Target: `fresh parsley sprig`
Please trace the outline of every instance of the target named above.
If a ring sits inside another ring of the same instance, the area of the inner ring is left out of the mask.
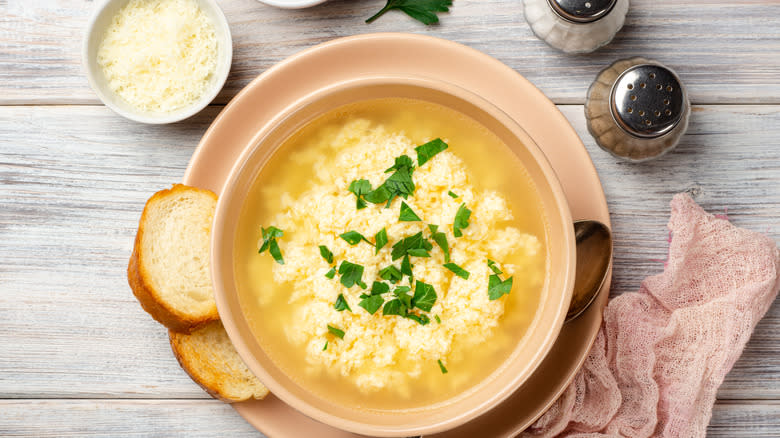
[[[284,263],[283,257],[279,246],[276,239],[282,237],[284,233],[281,229],[273,226],[266,228],[261,226],[263,242],[258,251],[259,254],[268,250],[276,262],[283,265]]]
[[[448,12],[451,5],[452,7],[452,0],[388,0],[384,8],[370,18],[366,20],[366,23],[370,23],[389,11],[395,9],[401,10],[411,17],[427,25],[436,24],[439,20],[436,14],[438,12]]]

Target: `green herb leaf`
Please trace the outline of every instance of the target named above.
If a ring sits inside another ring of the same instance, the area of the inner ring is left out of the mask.
[[[390,288],[388,284],[382,282],[374,281],[371,288],[371,295],[380,295],[389,292]]]
[[[334,278],[336,273],[336,269],[335,268],[331,268],[325,275],[326,278],[332,279]]]
[[[406,308],[400,299],[395,299],[388,301],[384,304],[383,311],[383,315],[398,315],[403,316],[406,312]]]
[[[330,325],[327,325],[328,331],[335,336],[343,340],[345,333],[342,329],[337,328]]]
[[[369,202],[376,204],[384,203],[390,199],[391,194],[389,190],[384,185],[380,185],[378,188],[364,195],[364,199]]]
[[[360,265],[351,263],[347,261],[342,261],[338,269],[338,272],[341,277],[340,280],[341,284],[348,288],[356,284],[357,284],[365,289],[365,285],[362,281],[362,276],[364,271],[364,267]]]
[[[415,191],[415,185],[412,179],[412,174],[413,168],[402,167],[390,176],[384,183],[384,185],[390,194],[386,205],[388,208],[390,204],[395,197],[399,196],[405,199]]]
[[[413,266],[410,262],[410,260],[409,255],[405,255],[403,259],[401,265],[401,273],[406,275],[410,277],[410,284],[411,284],[413,276],[413,272],[412,270]]]
[[[468,279],[470,275],[470,273],[456,264],[454,263],[447,263],[443,265],[443,266],[448,269],[454,273],[458,276],[464,279]]]
[[[399,296],[404,293],[411,291],[411,287],[407,286],[399,286],[393,290],[393,293],[397,296]]]
[[[420,315],[412,313],[408,313],[405,318],[411,319],[415,321],[421,325],[426,325],[431,322],[428,316],[424,314],[420,314]]]
[[[419,146],[414,149],[417,153],[418,162],[418,166],[421,166],[431,159],[432,157],[448,148],[447,143],[438,138]]]
[[[379,277],[394,284],[398,282],[402,279],[403,274],[393,265],[390,265],[385,268],[379,271]]]
[[[372,315],[380,308],[381,308],[384,302],[384,298],[380,295],[371,295],[361,300],[359,304],[362,307]]]
[[[351,313],[351,309],[348,304],[343,294],[339,294],[339,295],[334,305],[335,310],[339,311],[340,312],[344,310],[349,310]]]
[[[376,250],[375,254],[378,254],[379,250],[385,246],[388,242],[388,238],[387,233],[385,228],[384,228],[378,232],[375,236],[375,246]]]
[[[415,291],[414,296],[412,299],[412,307],[417,307],[426,312],[430,312],[437,299],[437,296],[433,286],[418,280],[415,284]]]
[[[498,299],[502,296],[510,293],[513,283],[513,277],[510,277],[502,282],[497,274],[493,274],[489,276],[488,294],[491,301]]]
[[[366,202],[362,198],[362,196],[371,192],[371,185],[369,181],[364,179],[356,180],[351,182],[348,190],[356,195],[357,199],[356,204],[356,208],[359,210],[367,207]]]
[[[451,191],[448,191],[448,195],[453,198],[455,199],[459,197],[457,194]]]
[[[435,315],[434,318],[438,324],[441,324],[441,320],[439,316],[440,315]]]
[[[323,351],[327,350],[328,345],[328,341],[326,341],[322,350]]]
[[[439,22],[436,12],[448,12],[451,5],[452,7],[452,0],[388,0],[387,4],[376,14],[366,20],[366,24],[372,22],[390,10],[397,9],[404,12],[411,17],[427,25],[435,24]]]
[[[409,250],[416,249],[422,249],[429,251],[432,249],[433,245],[424,238],[422,232],[416,234],[402,239],[392,246],[392,260],[396,260],[410,253]]]
[[[406,221],[406,222],[421,221],[420,217],[404,202],[402,201],[400,210],[399,221],[403,222]]]
[[[405,169],[410,170],[414,168],[414,164],[412,159],[406,155],[402,155],[394,159],[394,165],[384,171],[388,173],[392,171],[397,170]]]
[[[407,254],[411,256],[427,258],[431,257],[430,256],[429,251],[421,248],[417,249],[411,249],[407,251]]]
[[[447,374],[448,372],[447,368],[444,365],[441,360],[440,358],[438,361],[438,364],[442,373],[443,374]]]
[[[356,231],[352,230],[339,235],[341,238],[351,245],[355,245],[364,240],[369,243],[367,239],[363,235]]]
[[[261,227],[263,242],[258,251],[259,254],[268,250],[271,255],[278,264],[284,264],[284,262],[281,251],[276,240],[278,238],[283,237],[283,231],[280,229],[273,226],[267,227],[269,228]]]
[[[431,237],[434,241],[442,250],[444,254],[445,258],[445,262],[450,262],[450,253],[447,239],[446,234],[442,232],[438,232],[438,225],[429,225],[429,229],[433,232]]]
[[[455,237],[461,237],[462,235],[461,230],[467,228],[469,225],[469,219],[472,212],[465,205],[465,203],[462,203],[459,208],[454,219],[453,229],[453,233]]]
[[[503,273],[495,261],[488,259],[487,262],[488,267],[496,274],[499,275]]]
[[[330,264],[333,262],[333,255],[331,251],[324,245],[320,245],[319,248],[320,253],[322,257],[326,261]]]

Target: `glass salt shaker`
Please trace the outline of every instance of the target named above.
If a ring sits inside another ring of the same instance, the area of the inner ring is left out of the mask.
[[[629,6],[629,0],[524,0],[524,9],[525,17],[536,36],[551,46],[566,53],[589,53],[610,42],[623,25]]]
[[[618,157],[637,162],[655,158],[667,152],[676,146],[687,129],[690,110],[690,104],[685,90],[677,75],[670,69],[659,63],[638,57],[618,61],[600,72],[588,91],[585,107],[585,113],[588,129],[600,147]]]

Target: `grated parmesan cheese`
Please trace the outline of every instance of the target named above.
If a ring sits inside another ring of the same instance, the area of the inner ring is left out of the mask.
[[[98,49],[97,60],[112,90],[130,104],[146,112],[169,113],[193,103],[205,93],[215,73],[217,61],[217,39],[213,24],[194,0],[130,0],[113,18]]]

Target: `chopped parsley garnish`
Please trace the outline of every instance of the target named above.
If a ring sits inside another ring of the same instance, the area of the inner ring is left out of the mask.
[[[356,204],[356,208],[359,210],[367,207],[365,200],[361,198],[370,192],[371,192],[371,185],[369,181],[364,179],[359,179],[351,182],[348,190],[352,193],[356,195],[357,199]]]
[[[418,280],[415,284],[415,292],[411,302],[412,307],[417,307],[426,312],[430,312],[437,299],[437,296],[433,286]]]
[[[386,202],[390,198],[391,194],[389,190],[383,185],[381,185],[375,190],[368,193],[363,196],[365,200],[374,204],[378,204]]]
[[[370,244],[370,243],[363,235],[356,231],[352,230],[339,235],[341,238],[351,245],[355,245],[362,241],[365,241]]]
[[[385,173],[406,169],[413,169],[414,165],[413,161],[409,156],[405,155],[401,155],[394,160],[394,165],[389,168],[385,170]]]
[[[364,267],[360,265],[351,263],[347,261],[342,261],[338,269],[341,284],[348,288],[356,284],[364,288],[366,287],[362,280],[362,276],[364,271]]]
[[[421,219],[406,203],[402,201],[400,210],[399,221],[404,222],[408,222],[421,221]]]
[[[335,336],[341,339],[343,339],[345,334],[346,333],[342,330],[338,328],[332,326],[328,324],[327,327],[329,332]]]
[[[441,360],[440,358],[438,361],[438,364],[442,373],[443,374],[447,374],[448,372],[447,368],[444,365]]]
[[[339,295],[334,305],[335,310],[339,311],[340,312],[344,310],[349,310],[351,313],[351,309],[348,304],[343,294],[339,294]]]
[[[438,324],[441,324],[441,320],[439,316],[440,315],[435,315],[434,318]]]
[[[402,279],[403,275],[401,271],[400,271],[394,265],[390,265],[379,271],[379,277],[394,284],[398,282]]]
[[[328,341],[326,341],[323,347],[322,351],[328,350],[327,349],[328,345]]]
[[[369,202],[376,204],[386,202],[386,207],[389,207],[395,197],[399,196],[405,199],[414,192],[415,186],[412,178],[412,174],[414,170],[414,163],[408,156],[404,155],[396,158],[394,165],[384,172],[395,172],[385,180],[386,181],[374,190],[363,195],[364,199]]]
[[[416,234],[402,239],[392,246],[392,260],[396,260],[406,255],[411,255],[421,257],[429,257],[428,251],[432,250],[432,244],[425,239],[422,232]],[[426,251],[424,256],[422,251],[410,251],[410,250],[422,249]]]
[[[429,225],[429,228],[432,234],[431,237],[434,241],[442,250],[444,254],[445,258],[445,262],[450,262],[450,253],[447,239],[445,233],[438,231],[438,225]]]
[[[388,0],[386,5],[377,13],[366,20],[366,24],[372,22],[390,10],[396,9],[405,13],[414,19],[420,21],[426,25],[437,24],[439,20],[436,14],[438,12],[448,12],[451,5],[452,7],[452,0]]]
[[[320,245],[319,248],[320,253],[323,258],[326,261],[330,264],[333,263],[333,255],[331,251],[324,245]]]
[[[390,288],[391,287],[387,284],[382,282],[377,281],[374,281],[371,288],[370,294],[373,295],[380,295],[389,292]]]
[[[510,277],[503,282],[497,274],[493,274],[489,276],[488,293],[490,301],[498,299],[504,295],[509,294],[512,288],[513,282],[513,277]]]
[[[260,254],[267,250],[278,264],[284,264],[284,262],[281,251],[279,247],[276,239],[283,236],[283,232],[281,229],[271,226],[269,228],[261,227],[263,242],[258,252]]]
[[[499,275],[503,273],[495,261],[488,259],[487,261],[487,265],[493,272],[495,274]]]
[[[383,315],[398,315],[403,316],[405,312],[406,308],[400,300],[401,299],[395,299],[388,301],[384,304],[383,311]]]
[[[359,306],[363,307],[367,311],[373,315],[380,308],[381,308],[384,302],[384,298],[380,295],[373,295],[365,296],[364,294],[364,298],[360,301]]]
[[[418,166],[421,166],[431,159],[432,157],[448,148],[447,144],[439,138],[438,138],[422,145],[416,147],[415,150],[417,153],[418,162]]]
[[[459,208],[454,219],[453,229],[453,233],[455,237],[461,237],[462,235],[461,230],[467,228],[469,225],[469,220],[471,212],[465,205],[465,203],[462,203]]]
[[[336,273],[336,269],[335,268],[331,268],[325,275],[326,278],[332,279],[334,278]]]
[[[407,286],[400,286],[393,291],[393,293],[401,302],[407,309],[412,307],[412,296],[407,293],[411,291],[411,287]]]
[[[423,314],[407,313],[406,318],[410,319],[420,324],[421,325],[426,325],[431,322],[430,321],[429,317],[427,315]]]
[[[451,262],[443,265],[443,266],[457,275],[457,276],[467,280],[469,278],[470,274],[470,273],[456,264]]]
[[[379,250],[385,246],[388,242],[388,238],[387,233],[385,228],[384,228],[378,232],[375,236],[375,246],[376,250],[375,254],[378,254]]]
[[[410,277],[410,284],[411,284],[413,276],[413,270],[412,272],[413,265],[411,264],[409,255],[405,255],[403,259],[401,265],[401,273]]]
[[[453,198],[455,199],[459,197],[457,194],[451,191],[448,191],[448,195]]]

